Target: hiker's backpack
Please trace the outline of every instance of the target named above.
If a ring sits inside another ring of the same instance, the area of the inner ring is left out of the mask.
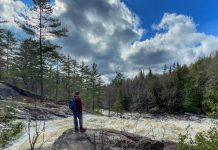
[[[69,102],[69,107],[73,112],[74,113],[78,111],[78,106],[77,102],[76,97],[73,97]]]

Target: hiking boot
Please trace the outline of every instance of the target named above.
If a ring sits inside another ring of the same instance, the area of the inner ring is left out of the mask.
[[[79,130],[78,128],[75,128],[75,131],[76,133],[80,131]]]
[[[80,128],[80,132],[86,132],[86,129],[84,128]]]

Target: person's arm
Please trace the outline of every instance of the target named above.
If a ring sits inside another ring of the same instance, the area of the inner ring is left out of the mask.
[[[82,112],[82,101],[80,97],[78,95],[77,101],[78,99],[78,104],[79,112]]]

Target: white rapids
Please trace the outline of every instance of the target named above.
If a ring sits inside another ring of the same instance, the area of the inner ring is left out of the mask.
[[[194,121],[177,119],[174,117],[170,117],[166,118],[162,117],[155,118],[137,118],[139,119],[132,118],[126,119],[122,119],[118,117],[113,117],[99,116],[88,114],[84,114],[84,127],[92,129],[109,129],[128,132],[158,140],[166,140],[177,141],[179,133],[185,133],[187,126],[190,126],[189,130],[193,137],[197,132],[206,131],[213,125],[213,122],[218,120],[208,119],[209,118],[198,119]],[[46,141],[43,146],[46,147],[51,146],[58,137],[62,135],[62,133],[68,129],[73,128],[73,117],[68,118],[46,121],[46,127],[44,135],[44,139]],[[18,139],[6,150],[24,150],[29,148],[28,137],[27,133],[24,130],[19,139]],[[37,141],[38,147],[41,143],[43,138],[41,135]]]

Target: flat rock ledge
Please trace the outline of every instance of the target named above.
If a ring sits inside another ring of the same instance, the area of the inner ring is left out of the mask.
[[[44,148],[44,150],[48,149],[51,150],[125,150],[177,150],[177,144],[173,142],[164,142],[152,140],[148,138],[139,136],[132,134],[121,132],[110,130],[108,130],[88,129],[86,133],[75,133],[73,129],[68,129],[70,130],[65,131],[54,143],[52,147],[48,148]]]

